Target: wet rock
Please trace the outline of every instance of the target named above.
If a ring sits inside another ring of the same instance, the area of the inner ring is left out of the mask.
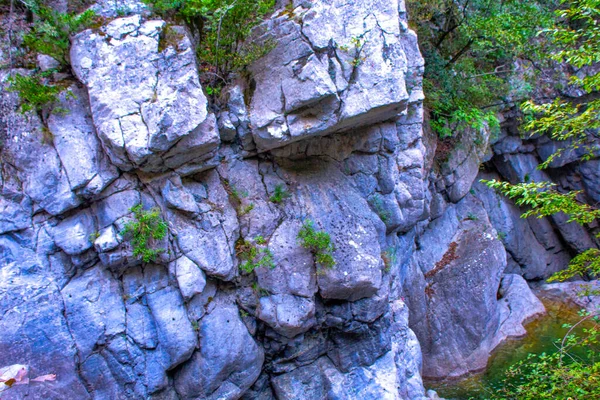
[[[585,309],[592,313],[597,312],[600,302],[600,297],[593,292],[600,290],[600,284],[597,279],[592,281],[581,281],[563,282],[547,284],[542,285],[536,289],[536,294],[541,298],[549,299],[554,301],[565,302],[569,302]]]
[[[546,310],[543,304],[533,293],[526,282],[520,275],[508,274],[503,277],[499,291],[501,298],[502,315],[501,319],[502,323],[497,334],[494,337],[492,347],[508,338],[516,338],[524,336],[527,333],[524,327],[526,323],[539,316],[545,314]]]

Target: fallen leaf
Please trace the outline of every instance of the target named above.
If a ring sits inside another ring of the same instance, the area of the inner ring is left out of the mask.
[[[9,379],[5,381],[4,382],[5,385],[9,387],[10,387],[16,383],[16,382],[15,378],[10,378],[12,379]]]

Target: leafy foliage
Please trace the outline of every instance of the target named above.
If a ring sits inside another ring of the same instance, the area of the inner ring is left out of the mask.
[[[549,27],[553,19],[551,8],[553,1],[549,0],[423,0],[409,0],[407,4],[411,19],[415,23],[425,61],[424,87],[426,95],[426,104],[431,112],[431,127],[443,138],[467,128],[479,130],[486,126],[492,129],[498,129],[498,121],[495,115],[497,107],[523,97],[531,88],[530,84],[517,74],[513,67],[516,58],[537,59],[541,50],[536,35],[539,29]]]
[[[43,5],[37,0],[21,0],[27,7],[37,18],[31,30],[24,37],[24,44],[33,51],[50,56],[58,61],[64,66],[69,65],[69,58],[70,36],[77,32],[90,26],[94,21],[96,14],[91,10],[87,10],[80,14],[64,13],[60,13],[50,8]]]
[[[208,70],[224,81],[228,73],[240,70],[253,61],[269,51],[269,46],[258,46],[248,42],[251,31],[257,24],[261,22],[264,15],[273,10],[275,4],[275,0],[143,0],[150,4],[157,13],[182,19],[190,26],[199,31],[200,35],[200,43],[197,50],[199,60],[208,65]]]
[[[285,199],[286,199],[292,196],[291,195],[285,188],[283,184],[279,184],[275,186],[273,194],[270,198],[270,201],[277,204],[281,203]]]
[[[512,366],[507,372],[503,386],[498,393],[491,393],[491,399],[545,400],[566,399],[578,400],[600,398],[600,362],[597,358],[600,333],[597,314],[586,314],[577,324],[570,326],[564,326],[570,328],[563,340],[557,343],[558,352],[551,354],[543,353],[539,355],[530,354],[528,358]],[[582,335],[574,335],[573,330],[579,323],[593,321],[592,327],[584,328]]]
[[[600,128],[600,102],[594,96],[600,87],[600,72],[589,76],[572,78],[571,83],[580,87],[591,95],[591,100],[586,100],[586,96],[576,104],[557,99],[550,103],[537,105],[531,101],[524,105],[524,110],[530,114],[526,127],[533,133],[546,133],[554,140],[570,142],[570,146],[565,146],[539,166],[545,168],[566,149],[579,147],[587,143],[594,130]],[[567,63],[576,68],[591,66],[600,60],[600,0],[561,0],[562,8],[555,12],[562,22],[544,31],[556,49],[552,56],[554,60]],[[529,207],[522,217],[536,216],[543,217],[563,212],[569,216],[569,222],[575,222],[582,225],[592,223],[600,217],[600,210],[578,200],[581,190],[562,193],[555,190],[555,185],[547,182],[510,184],[506,182],[483,181],[490,187],[515,200],[516,204]],[[589,249],[574,258],[567,269],[553,276],[551,280],[563,280],[574,276],[597,275],[600,270],[600,252],[596,249]],[[588,159],[593,149],[589,148],[589,152],[582,159]]]
[[[589,205],[578,200],[577,196],[581,194],[581,191],[573,191],[566,193],[561,193],[553,189],[556,185],[548,182],[511,184],[507,182],[481,180],[489,187],[495,189],[504,195],[514,200],[517,205],[530,207],[522,215],[523,218],[534,216],[540,218],[556,214],[562,212],[566,214],[570,217],[569,222],[576,222],[580,224],[588,224],[600,217],[600,210],[594,208]]]
[[[577,86],[587,94],[574,101],[570,101],[560,98],[548,103],[538,104],[532,101],[525,102],[522,109],[529,114],[526,128],[533,134],[539,133],[548,134],[551,139],[558,141],[568,142],[568,146],[563,147],[546,159],[540,167],[545,168],[555,159],[568,149],[577,149],[582,146],[587,150],[583,156],[584,160],[589,159],[598,148],[590,145],[588,140],[593,131],[600,129],[600,101],[596,95],[600,88],[600,71],[583,77],[575,75],[571,77],[570,83]],[[555,12],[561,23],[543,32],[556,50],[550,55],[555,61],[568,64],[577,70],[592,66],[600,61],[600,0],[561,0],[563,7]]]
[[[300,240],[302,247],[309,249],[313,254],[315,258],[315,262],[319,265],[326,268],[331,268],[336,264],[332,254],[335,249],[331,241],[330,235],[327,232],[315,230],[314,223],[310,220],[306,220],[303,225],[297,236],[298,240]]]
[[[124,235],[131,235],[134,253],[134,256],[139,257],[142,261],[147,262],[154,261],[159,254],[165,251],[163,248],[151,248],[153,241],[158,241],[164,239],[167,233],[168,227],[165,221],[161,218],[159,208],[154,208],[147,210],[143,210],[143,206],[140,204],[130,209],[134,214],[134,220],[130,221],[126,224],[122,233]]]
[[[25,113],[29,111],[34,111],[41,113],[43,109],[57,101],[58,96],[62,89],[55,85],[46,84],[42,82],[43,76],[40,74],[29,75],[31,76],[16,74],[9,78],[9,90],[17,92],[21,101],[20,112]]]
[[[266,240],[261,236],[259,236],[254,239],[254,243],[248,240],[240,239],[236,244],[236,252],[239,258],[244,261],[240,266],[240,270],[247,274],[252,273],[256,268],[263,267],[267,267],[271,269],[275,268],[276,266],[273,260],[273,254],[266,246]]]

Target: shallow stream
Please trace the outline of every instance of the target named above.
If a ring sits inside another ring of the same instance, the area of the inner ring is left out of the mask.
[[[563,338],[568,329],[562,326],[566,323],[574,324],[582,318],[578,315],[579,307],[563,303],[543,301],[548,313],[526,325],[528,334],[524,338],[511,340],[500,345],[490,359],[486,370],[482,373],[470,376],[462,380],[442,382],[425,382],[426,389],[435,389],[440,396],[446,399],[464,400],[471,399],[488,399],[491,392],[495,392],[499,389],[506,370],[514,363],[526,359],[529,354],[553,353],[557,351],[556,341]],[[575,332],[580,333],[584,327],[582,323]]]

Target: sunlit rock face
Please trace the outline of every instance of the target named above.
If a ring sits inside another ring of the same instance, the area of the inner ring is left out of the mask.
[[[91,109],[98,135],[114,165],[124,170],[139,169],[150,172],[158,172],[179,167],[186,163],[204,160],[218,146],[219,140],[214,118],[207,110],[207,101],[199,82],[194,49],[183,28],[171,26],[160,20],[143,21],[139,14],[130,17],[116,19],[97,30],[87,30],[77,35],[70,50],[73,69],[79,80],[85,84],[88,90]]]
[[[293,2],[300,6],[282,11],[260,28],[260,39],[266,45],[275,42],[273,49],[252,67],[252,97],[250,105],[254,139],[259,150],[267,150],[310,137],[367,125],[387,120],[406,110],[411,90],[412,69],[423,64],[405,22],[398,16],[403,4],[396,1],[332,1]],[[407,59],[416,55],[416,59]]]

